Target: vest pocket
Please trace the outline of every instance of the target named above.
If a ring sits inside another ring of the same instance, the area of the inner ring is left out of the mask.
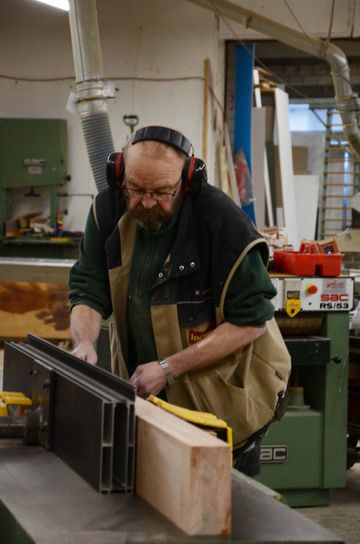
[[[256,404],[265,409],[268,409],[273,416],[274,414],[279,395],[285,392],[287,385],[286,381],[274,366],[269,364],[259,357],[253,351],[252,358],[252,371],[249,377],[248,383],[249,393]]]
[[[270,421],[273,416],[273,411],[264,405],[251,395],[247,387],[240,387],[229,382],[229,379],[234,380],[234,367],[238,365],[233,361],[224,364],[211,371],[195,373],[191,374],[191,379],[184,379],[189,390],[196,410],[211,412],[228,423],[227,424],[233,429],[233,437],[234,447],[238,447],[250,436]]]

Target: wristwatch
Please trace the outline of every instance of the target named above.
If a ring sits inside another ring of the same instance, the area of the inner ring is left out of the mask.
[[[172,386],[175,383],[176,379],[172,373],[168,364],[166,358],[159,360],[159,364],[163,371],[165,375],[167,384],[168,386]]]

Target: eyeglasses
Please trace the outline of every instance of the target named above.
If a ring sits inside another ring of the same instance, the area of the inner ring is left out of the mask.
[[[180,177],[174,188],[176,189],[173,191],[146,191],[142,189],[136,188],[129,188],[124,183],[124,192],[127,197],[139,200],[143,200],[147,194],[153,199],[157,201],[163,202],[167,202],[173,200],[177,192],[178,186],[181,180]]]

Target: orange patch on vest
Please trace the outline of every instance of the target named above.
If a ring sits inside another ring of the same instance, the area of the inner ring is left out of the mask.
[[[212,329],[211,330],[210,328],[205,331],[198,331],[190,330],[189,333],[189,344],[193,344],[203,339]]]

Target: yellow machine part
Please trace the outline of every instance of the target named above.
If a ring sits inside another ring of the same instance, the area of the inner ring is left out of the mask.
[[[18,392],[8,392],[4,391],[0,393],[0,416],[6,416],[10,415],[9,412],[9,406],[15,406],[19,407],[17,415],[23,415],[23,411],[24,411],[26,407],[31,407],[32,403],[31,399],[27,397],[22,393]]]
[[[225,440],[231,449],[232,451],[233,444],[232,429],[228,426],[226,422],[218,418],[214,414],[192,410],[171,404],[151,394],[147,399],[147,400],[165,410],[182,419],[198,426],[219,438]]]
[[[285,310],[288,316],[292,318],[298,314],[300,312],[301,308],[301,300],[299,299],[295,299],[287,298],[286,301]]]

